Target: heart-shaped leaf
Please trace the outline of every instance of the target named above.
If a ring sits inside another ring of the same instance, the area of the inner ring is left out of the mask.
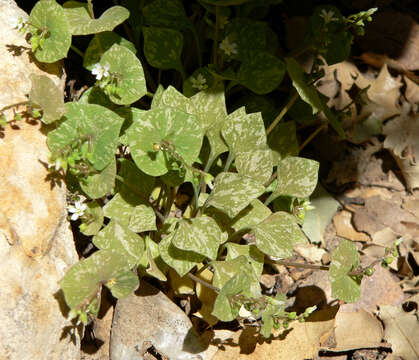
[[[288,156],[297,156],[299,152],[299,146],[298,141],[296,135],[296,125],[294,121],[290,121],[288,122],[280,123],[276,125],[272,132],[268,135],[268,144],[273,153],[274,157],[274,161],[278,161]]]
[[[183,6],[182,1],[178,0],[156,0],[143,7],[143,11],[144,19],[146,25],[182,30],[191,27],[191,24],[187,16]]]
[[[108,280],[106,285],[110,290],[113,296],[118,299],[125,297],[129,295],[138,288],[139,284],[139,280],[138,276],[134,272],[130,270],[130,271],[121,272],[114,277]]]
[[[50,63],[55,62],[67,56],[67,54],[71,44],[71,36],[70,27],[63,9],[55,0],[45,0],[43,1],[38,1],[33,8],[29,17],[29,30],[32,34],[36,34],[39,29],[46,29],[47,35],[44,39],[44,44],[36,49],[35,54],[36,59],[41,62]]]
[[[263,150],[254,150],[246,152],[241,152],[237,153],[235,159],[235,163],[238,173],[242,175],[248,176],[252,178],[261,183],[264,183],[268,181],[272,174],[274,162],[273,161],[272,152],[268,149]]]
[[[236,231],[243,229],[249,228],[249,229],[258,224],[264,220],[271,215],[272,211],[259,200],[255,199],[233,219],[231,226]]]
[[[80,180],[80,186],[86,195],[92,199],[97,199],[102,197],[110,193],[115,186],[116,168],[116,162],[114,158],[105,168],[98,173],[91,175],[84,179]]]
[[[254,245],[241,245],[233,243],[226,243],[227,252],[226,261],[234,259],[240,256],[245,256],[248,261],[252,266],[258,278],[262,275],[264,262],[264,254]]]
[[[83,234],[87,236],[96,235],[102,227],[104,219],[103,211],[101,206],[96,201],[92,201],[87,203],[87,207],[84,214],[88,221],[83,221],[82,225],[80,226],[80,230]]]
[[[129,11],[125,8],[121,6],[114,6],[108,9],[97,19],[93,19],[90,15],[88,8],[88,4],[76,1],[66,1],[63,6],[67,20],[70,25],[71,35],[88,35],[107,31],[111,31],[117,26],[126,20],[129,16]]]

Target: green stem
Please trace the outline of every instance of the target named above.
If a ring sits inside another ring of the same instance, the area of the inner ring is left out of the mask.
[[[75,46],[73,45],[71,45],[71,49],[76,53],[83,58],[84,57],[84,53]]]
[[[202,285],[218,293],[220,292],[220,289],[194,275],[190,273],[188,273],[187,276],[194,281],[201,284]]]
[[[279,114],[275,119],[271,125],[269,127],[266,132],[267,137],[272,131],[275,127],[285,115],[287,112],[292,106],[297,99],[298,97],[298,93],[295,93],[284,107]]]
[[[213,64],[216,65],[217,65],[217,59],[219,35],[219,27],[220,7],[216,5],[216,19],[215,32],[215,36],[213,48]]]
[[[92,19],[96,18],[94,16],[94,12],[93,7],[92,0],[88,0],[88,8],[91,19],[92,17]]]
[[[209,171],[216,158],[210,154],[209,158],[203,171],[205,172],[203,173],[209,173]],[[201,176],[200,185],[200,192],[205,192],[206,188],[206,184],[203,178]]]
[[[299,148],[299,152],[300,152],[304,149],[307,144],[311,142],[314,138],[316,136],[320,133],[320,131],[327,127],[327,123],[324,123],[318,127],[303,143]]]
[[[223,170],[224,172],[228,172],[229,169],[235,157],[233,153],[231,152],[229,152],[228,158],[227,158],[225,166]]]
[[[150,92],[146,92],[146,94],[145,95],[151,98],[155,97],[154,96],[154,94]]]

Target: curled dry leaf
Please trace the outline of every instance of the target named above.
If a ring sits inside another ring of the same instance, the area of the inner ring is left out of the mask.
[[[361,241],[365,242],[370,241],[370,237],[366,234],[355,230],[351,222],[352,216],[351,212],[344,210],[339,212],[334,216],[333,220],[336,230],[336,234],[341,237],[347,239],[354,241]]]

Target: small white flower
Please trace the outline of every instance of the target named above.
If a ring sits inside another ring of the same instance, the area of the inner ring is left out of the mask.
[[[201,74],[198,74],[196,78],[192,77],[191,79],[192,87],[195,88],[200,91],[205,89],[209,86],[206,85],[206,81],[205,77]]]
[[[232,44],[227,36],[220,44],[219,46],[222,51],[228,56],[232,55],[233,54],[237,54],[238,52],[237,48],[237,44],[233,42]]]
[[[103,66],[99,63],[95,63],[91,71],[92,74],[95,75],[97,80],[101,80],[104,77],[108,77],[109,75],[109,66],[110,65],[106,64]]]
[[[70,219],[73,221],[77,220],[79,217],[83,216],[85,209],[86,211],[87,205],[82,202],[84,201],[80,199],[74,203],[74,206],[69,206],[68,208],[68,212],[72,214]]]
[[[49,161],[48,165],[48,169],[54,168],[55,171],[59,171],[62,167],[63,168],[62,164],[62,160],[61,158],[57,158],[55,161],[52,159],[47,160]]]
[[[326,24],[327,24],[334,21],[338,21],[339,19],[333,16],[336,14],[331,10],[327,11],[324,9],[322,9],[320,16],[321,17],[324,19],[325,23]]]
[[[23,28],[25,24],[23,18],[20,17],[18,18],[15,17],[11,19],[11,25],[12,29],[21,30]]]

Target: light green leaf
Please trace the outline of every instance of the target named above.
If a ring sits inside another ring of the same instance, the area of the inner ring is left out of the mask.
[[[151,109],[162,107],[162,98],[164,90],[164,88],[160,83],[153,96],[151,105]]]
[[[134,267],[139,261],[144,251],[144,240],[137,234],[130,230],[125,226],[111,219],[111,222],[94,237],[93,240],[94,245],[100,249],[105,250],[113,250],[121,254],[126,260],[130,268]]]
[[[145,268],[147,266],[146,273],[162,281],[167,281],[165,274],[168,270],[168,266],[162,259],[160,255],[159,245],[152,240],[148,235],[145,239],[146,243],[146,265],[142,264]]]
[[[100,170],[104,169],[112,160],[115,154],[120,130],[123,122],[123,118],[119,117],[116,113],[100,105],[75,103],[70,102],[66,104],[66,110],[65,121],[60,122],[56,129],[48,133],[47,143],[51,152],[60,153],[65,147],[70,145],[79,138],[85,139],[89,144],[89,149],[93,154],[92,159],[95,169]]]
[[[272,211],[259,200],[255,199],[233,219],[231,227],[236,231],[243,229],[250,228],[249,229],[258,224],[264,220],[271,215]]]
[[[282,196],[290,196],[302,198],[310,196],[317,184],[318,177],[319,163],[316,161],[298,157],[287,157],[279,162],[277,170],[278,174],[278,184],[274,194],[275,197]]]
[[[193,105],[191,100],[178,91],[172,86],[169,86],[162,94],[161,104],[165,106],[169,106],[181,111],[191,114],[195,114],[195,109]]]
[[[30,23],[29,30],[32,34],[36,34],[38,30],[46,28],[49,34],[44,39],[44,44],[35,51],[35,56],[38,61],[48,63],[55,62],[67,56],[67,54],[71,44],[71,36],[70,27],[65,15],[63,8],[53,0],[46,0],[42,1],[38,1],[33,8],[29,17],[28,23]]]
[[[253,200],[259,197],[265,190],[264,185],[251,178],[234,173],[230,173],[222,172],[216,178],[214,187],[207,201],[207,205],[210,205],[224,212],[231,218],[235,217],[238,214]]]
[[[277,88],[282,81],[286,71],[286,67],[283,61],[271,54],[265,51],[249,51],[249,56],[242,63],[237,74],[237,81],[241,84],[257,94],[263,95],[271,92]]]
[[[227,253],[226,260],[231,260],[243,255],[248,261],[251,265],[255,273],[258,278],[262,275],[264,262],[264,254],[254,245],[241,245],[233,243],[228,243],[225,245],[227,249]]]
[[[139,284],[139,280],[138,276],[132,271],[126,271],[116,275],[116,276],[108,280],[106,285],[110,290],[113,296],[118,299],[123,298],[129,295],[138,288]]]
[[[299,146],[298,141],[296,135],[296,124],[293,120],[288,122],[280,123],[276,125],[272,132],[268,135],[268,144],[274,156],[274,161],[283,159],[288,156],[297,156],[299,152]]]
[[[215,220],[207,216],[202,216],[192,219],[184,219],[180,221],[177,229],[173,235],[172,240],[172,244],[178,248],[183,250],[190,251],[203,255],[213,260],[217,258],[219,246],[227,240],[227,234],[222,232]]]
[[[353,276],[348,275],[348,273],[359,266],[360,262],[359,256],[356,248],[353,242],[347,240],[343,240],[336,249],[332,252],[331,257],[332,259],[329,271],[329,278],[332,288],[332,295],[337,298],[346,302],[352,303],[357,301],[360,296],[360,279]]]
[[[87,221],[83,221],[81,227],[80,225],[80,230],[83,234],[87,236],[96,235],[102,227],[104,219],[103,211],[101,206],[95,201],[87,202],[87,207],[85,213],[85,217],[87,217]]]
[[[102,56],[100,62],[101,66],[109,65],[109,72],[117,74],[117,75],[120,80],[117,87],[120,92],[116,95],[112,94],[110,97],[111,101],[120,105],[128,105],[138,100],[147,93],[146,83],[142,66],[140,61],[132,51],[125,47],[114,43]]]
[[[288,73],[292,80],[295,88],[300,96],[302,100],[311,105],[314,114],[320,111],[324,112],[330,123],[335,130],[340,136],[345,137],[344,132],[337,118],[331,110],[327,107],[326,103],[322,100],[317,91],[313,85],[308,85],[304,78],[304,70],[298,63],[295,59],[291,58],[285,58]]]
[[[224,140],[221,135],[221,129],[224,125],[227,116],[224,89],[221,83],[218,87],[199,92],[190,98],[195,108],[195,113],[199,122],[204,130],[210,144],[211,149],[210,160],[212,161],[220,154],[227,151],[228,149]]]
[[[174,29],[181,30],[191,27],[191,24],[187,16],[183,7],[182,1],[178,0],[156,0],[143,7],[144,22],[148,25]]]
[[[175,69],[184,74],[181,58],[184,40],[182,33],[176,30],[153,27],[143,27],[144,43],[144,53],[149,64],[154,67],[165,70],[170,69]]]
[[[326,227],[330,222],[340,205],[319,183],[318,186],[315,190],[310,198],[311,205],[314,206],[314,209],[307,211],[305,217],[302,229],[306,236],[307,236],[311,243],[324,243],[323,234]]]
[[[99,287],[113,277],[120,273],[129,269],[127,260],[120,254],[110,250],[100,250],[87,258],[78,262],[69,269],[63,278],[59,283],[63,291],[66,302],[70,309],[75,309],[87,301],[92,301],[95,297]]]
[[[203,261],[205,257],[199,254],[195,253],[191,251],[186,251],[176,248],[172,243],[173,233],[160,240],[159,247],[161,257],[166,264],[175,269],[178,274],[182,277],[188,273],[192,268]]]
[[[268,181],[272,174],[274,164],[273,159],[272,152],[268,149],[263,150],[254,150],[246,152],[241,152],[237,153],[235,159],[235,163],[238,173],[242,175],[250,177],[261,183]]]
[[[98,173],[91,175],[84,179],[80,179],[80,185],[82,189],[86,194],[86,195],[92,199],[97,199],[103,197],[111,192],[115,185],[116,167],[116,162],[114,158],[105,168]]]
[[[91,70],[95,64],[100,62],[101,56],[115,44],[125,47],[133,53],[136,54],[136,49],[134,44],[114,32],[107,31],[95,34],[88,46],[84,54],[83,61],[83,65],[86,69]]]
[[[273,318],[274,315],[279,315],[285,311],[286,302],[286,298],[285,294],[277,294],[275,298],[267,297],[265,295],[265,301],[268,303],[262,315],[262,322],[261,333],[265,338],[269,338],[274,325]]]
[[[129,16],[129,11],[125,8],[121,6],[114,6],[106,10],[98,19],[94,19],[89,15],[88,4],[76,1],[68,1],[63,4],[66,17],[68,21],[72,35],[88,35],[107,31],[111,31],[117,26],[125,21]]]
[[[154,176],[158,176],[163,175],[169,171],[171,167],[169,161],[170,155],[163,151],[156,150],[152,145],[159,144],[163,141],[170,142],[174,147],[176,153],[180,155],[187,164],[191,165],[197,158],[201,148],[203,135],[202,130],[194,116],[169,107],[162,109],[159,108],[148,111],[137,118],[133,119],[133,123],[127,131],[127,136],[133,159],[138,167],[147,174]]]
[[[306,239],[299,226],[294,216],[285,212],[276,212],[252,229],[256,238],[256,246],[263,252],[268,255],[281,258],[287,258],[293,256],[293,246],[297,244],[306,243]]]
[[[64,96],[63,91],[56,86],[52,79],[44,75],[31,74],[30,78],[32,86],[29,96],[30,101],[41,107],[43,111],[42,122],[49,124],[61,118],[64,114],[66,110],[64,103]]]

